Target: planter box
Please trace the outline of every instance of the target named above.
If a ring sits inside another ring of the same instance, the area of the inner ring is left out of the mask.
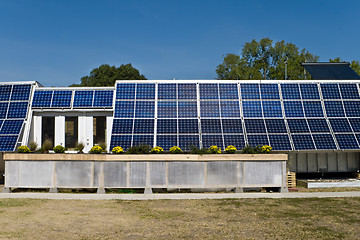
[[[254,155],[242,154],[201,155],[181,154],[116,155],[112,154],[26,154],[4,153],[5,167],[5,191],[11,188],[50,188],[53,192],[58,188],[96,188],[103,193],[105,188],[144,188],[150,192],[151,188],[236,188],[240,191],[244,188],[273,187],[281,188],[281,191],[287,191],[286,180],[286,166],[287,154],[258,154]]]

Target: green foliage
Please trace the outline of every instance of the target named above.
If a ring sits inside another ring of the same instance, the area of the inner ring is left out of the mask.
[[[176,146],[174,146],[170,148],[169,151],[169,152],[173,154],[177,154],[182,153],[182,149]]]
[[[81,143],[77,142],[75,145],[75,151],[78,151],[78,153],[83,153],[83,151],[84,147],[85,147],[83,143],[79,142]]]
[[[62,145],[58,145],[54,147],[53,150],[55,153],[65,153],[65,147],[61,146]]]
[[[96,86],[96,87],[103,86],[114,86],[116,80],[146,80],[145,76],[142,74],[135,68],[130,64],[123,64],[119,67],[112,66],[105,64],[95,68],[91,71],[89,76],[85,76],[81,78],[81,84],[76,84],[70,85],[75,87]]]
[[[96,145],[97,146],[93,146],[90,151],[91,154],[99,154],[103,152],[103,150],[100,146]]]
[[[201,149],[194,145],[192,145],[188,148],[190,148],[189,153],[192,154],[198,154],[202,155],[203,154],[207,154],[209,153],[209,149],[207,148],[203,148]]]
[[[210,146],[209,150],[208,150],[210,154],[221,154],[221,148],[217,147],[219,146],[211,145],[213,146]]]
[[[231,145],[229,145],[225,150],[226,153],[231,154],[235,154],[237,150],[235,146]]]
[[[163,148],[161,147],[157,146],[151,149],[151,153],[156,154],[163,153]]]
[[[104,142],[100,142],[98,145],[104,150],[102,151],[106,151],[107,147],[106,143]]]
[[[141,144],[138,146],[134,146],[130,147],[126,150],[126,154],[148,154],[150,151],[151,147],[149,145]]]
[[[37,150],[38,144],[36,142],[32,141],[30,142],[29,143],[29,147],[31,152],[35,152]]]
[[[117,146],[112,149],[112,153],[116,154],[120,154],[124,152],[123,148],[119,146]]]
[[[318,62],[319,57],[310,53],[306,49],[302,49],[291,43],[287,43],[284,41],[274,42],[268,38],[264,38],[258,41],[254,40],[245,44],[240,55],[232,54],[226,54],[223,63],[217,66],[216,72],[219,79],[231,79],[235,80],[248,79],[285,79],[285,60],[287,63],[287,79],[305,79],[304,68],[299,64],[303,62]],[[310,75],[306,73],[306,77],[310,79]]]
[[[53,148],[52,143],[52,141],[48,139],[46,139],[43,144],[42,147],[42,152],[44,153],[48,153],[50,149],[51,149]]]
[[[30,150],[27,146],[23,145],[25,146],[21,146],[17,148],[18,152],[21,153],[29,153],[30,151]]]
[[[256,146],[254,147],[250,145],[246,145],[241,151],[242,154],[258,154],[262,153],[262,150],[260,146]]]

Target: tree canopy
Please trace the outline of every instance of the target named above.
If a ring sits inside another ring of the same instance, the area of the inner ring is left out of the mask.
[[[105,64],[95,68],[91,71],[89,76],[85,76],[81,78],[81,84],[74,84],[70,86],[84,86],[88,87],[95,86],[93,87],[106,86],[114,86],[116,80],[147,80],[143,74],[140,74],[140,72],[130,64],[123,64],[119,67],[112,66]]]
[[[240,55],[230,53],[225,55],[223,63],[218,65],[216,71],[218,79],[228,79],[233,80],[240,79],[285,79],[285,64],[287,68],[287,79],[301,79],[310,78],[309,74],[306,75],[304,68],[299,64],[303,62],[317,62],[320,57],[310,53],[305,49],[300,49],[294,44],[283,41],[275,42],[268,38],[264,38],[259,41],[253,40],[244,45]]]

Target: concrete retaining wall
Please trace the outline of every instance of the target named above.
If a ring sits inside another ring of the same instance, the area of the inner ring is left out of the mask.
[[[81,154],[24,154],[4,153],[5,165],[5,189],[16,188],[51,188],[54,192],[58,188],[97,188],[99,192],[104,192],[104,188],[144,188],[150,193],[152,188],[237,188],[240,192],[243,188],[262,187],[279,187],[282,191],[286,191],[286,166],[287,154],[247,155],[243,154],[225,155],[191,155],[187,154],[171,155],[164,154],[160,155],[109,155],[103,154],[99,155]]]

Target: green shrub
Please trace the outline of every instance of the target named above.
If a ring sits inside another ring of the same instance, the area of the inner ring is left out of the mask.
[[[151,153],[156,154],[163,153],[163,148],[161,147],[157,146],[151,149]]]
[[[65,153],[65,147],[61,146],[62,145],[58,145],[54,147],[53,150],[55,153]]]
[[[50,149],[54,148],[53,147],[52,144],[52,141],[48,139],[46,139],[43,143],[42,148],[44,153],[48,153]]]
[[[99,154],[103,152],[103,150],[100,146],[96,145],[97,146],[93,146],[90,151],[91,154]]]
[[[30,150],[27,146],[23,145],[25,146],[21,146],[17,148],[19,153],[29,153],[30,151]]]
[[[77,142],[75,145],[75,150],[79,152],[77,153],[83,153],[83,151],[84,147],[85,147],[83,143],[79,142],[81,143]]]
[[[221,148],[217,147],[219,146],[211,145],[213,146],[210,146],[209,150],[208,150],[210,154],[221,154]]]
[[[38,146],[38,144],[36,142],[32,141],[29,143],[29,147],[31,152],[35,152],[37,150]]]
[[[170,148],[169,151],[169,152],[173,154],[177,154],[182,153],[182,152],[181,148],[177,147],[178,146],[174,146]]]
[[[241,153],[246,154],[259,154],[263,153],[262,148],[259,146],[252,147],[251,145],[246,145],[241,151]]]
[[[229,145],[225,150],[226,153],[231,154],[235,154],[237,150],[235,146],[231,145]]]
[[[106,151],[107,147],[106,142],[99,142],[98,146],[99,146],[104,150],[102,151]]]
[[[126,151],[127,154],[148,154],[150,152],[151,148],[149,145],[141,144],[139,146],[135,146],[129,147]]]
[[[124,152],[123,148],[119,146],[117,146],[112,149],[112,153],[116,154],[120,154]]]
[[[189,153],[192,154],[198,154],[202,155],[203,154],[207,154],[209,153],[209,149],[207,148],[201,148],[201,149],[194,145],[190,145],[192,146],[189,146],[189,150],[190,148]]]

